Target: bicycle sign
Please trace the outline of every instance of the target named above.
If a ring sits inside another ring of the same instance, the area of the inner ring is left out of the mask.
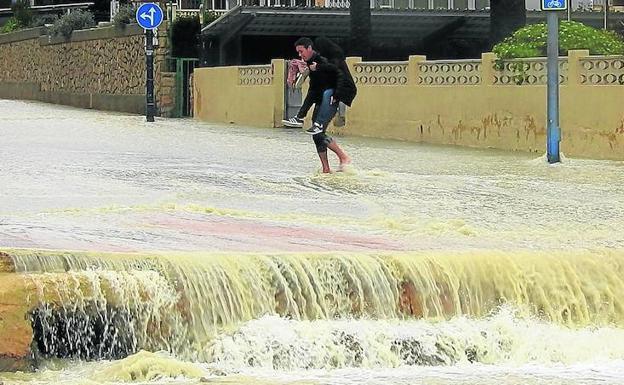
[[[163,12],[159,5],[154,3],[144,3],[137,9],[136,14],[136,19],[139,25],[146,30],[150,30],[155,29],[162,23],[163,19]]]
[[[544,11],[557,11],[566,10],[567,8],[567,4],[568,0],[541,0],[541,10]]]

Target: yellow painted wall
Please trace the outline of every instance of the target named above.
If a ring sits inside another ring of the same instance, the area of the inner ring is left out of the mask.
[[[197,68],[194,73],[194,84],[193,88],[195,117],[205,121],[265,127],[273,127],[278,125],[283,116],[284,92],[284,60],[274,60],[271,69],[272,80],[270,84],[254,85],[241,84],[239,73],[241,69],[253,72],[260,66],[236,67]],[[247,79],[262,79],[266,80],[266,76],[250,74]]]
[[[404,65],[405,85],[383,85],[364,83],[359,76],[366,73],[359,66],[366,64],[372,65],[371,79],[377,72],[393,71],[392,62],[382,66],[360,62],[359,58],[348,58],[351,71],[358,82],[358,95],[352,107],[347,110],[346,125],[329,129],[335,133],[432,143],[544,153],[546,144],[546,87],[543,83],[515,85],[512,81],[507,84],[495,84],[494,77],[504,74],[493,69],[494,55],[484,54],[480,63],[479,74],[481,80],[478,85],[422,85],[418,79],[426,58],[414,55]],[[587,51],[573,51],[567,59],[565,74],[568,80],[560,87],[560,125],[562,133],[561,150],[566,156],[624,160],[624,86],[620,83],[624,80],[623,57],[607,70],[595,69],[600,76],[613,71],[617,79],[609,85],[593,84],[587,80],[583,83],[580,78],[594,73],[582,68],[581,59],[589,57]],[[278,127],[283,113],[283,92],[279,94],[278,89],[283,89],[283,60],[273,60],[273,67],[280,66],[280,70],[276,72],[272,87],[262,86],[247,87],[236,85],[237,68],[206,68],[197,73],[197,92],[202,95],[202,102],[197,101],[195,107],[200,120],[219,122],[230,122],[265,127]]]

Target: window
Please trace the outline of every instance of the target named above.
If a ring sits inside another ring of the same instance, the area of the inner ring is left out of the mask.
[[[413,3],[413,7],[417,9],[428,9],[428,0],[414,0]]]

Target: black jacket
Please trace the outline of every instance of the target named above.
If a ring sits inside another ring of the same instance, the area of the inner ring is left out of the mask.
[[[322,102],[322,96],[324,91],[331,88],[336,89],[337,84],[338,68],[332,64],[328,63],[327,59],[315,52],[313,56],[307,61],[308,66],[309,66],[316,62],[316,70],[309,73],[309,85],[308,94],[316,104]]]
[[[336,83],[334,97],[338,100],[350,106],[357,93],[357,88],[345,60],[344,52],[340,46],[331,40],[323,36],[320,36],[314,42],[315,50],[321,55],[327,59],[328,63],[336,67],[337,71]]]
[[[334,97],[341,102],[342,102],[350,107],[357,93],[357,89],[346,62],[343,60],[338,63],[337,62],[338,70],[336,89]]]

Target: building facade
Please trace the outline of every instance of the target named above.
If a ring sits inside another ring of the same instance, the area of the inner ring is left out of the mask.
[[[414,9],[425,9],[436,10],[443,9],[466,10],[485,10],[489,8],[490,0],[370,0],[371,8]],[[309,7],[313,6],[342,8],[349,7],[349,0],[205,0],[206,4],[204,8],[214,10],[228,10],[238,5],[259,6],[276,6],[293,7],[302,6]],[[588,10],[597,7],[602,7],[605,0],[571,0],[571,10]],[[180,0],[180,9],[198,8],[202,1],[200,0]],[[527,10],[540,10],[540,0],[526,0],[526,4]],[[610,0],[610,4],[618,5],[616,3],[623,0]]]

